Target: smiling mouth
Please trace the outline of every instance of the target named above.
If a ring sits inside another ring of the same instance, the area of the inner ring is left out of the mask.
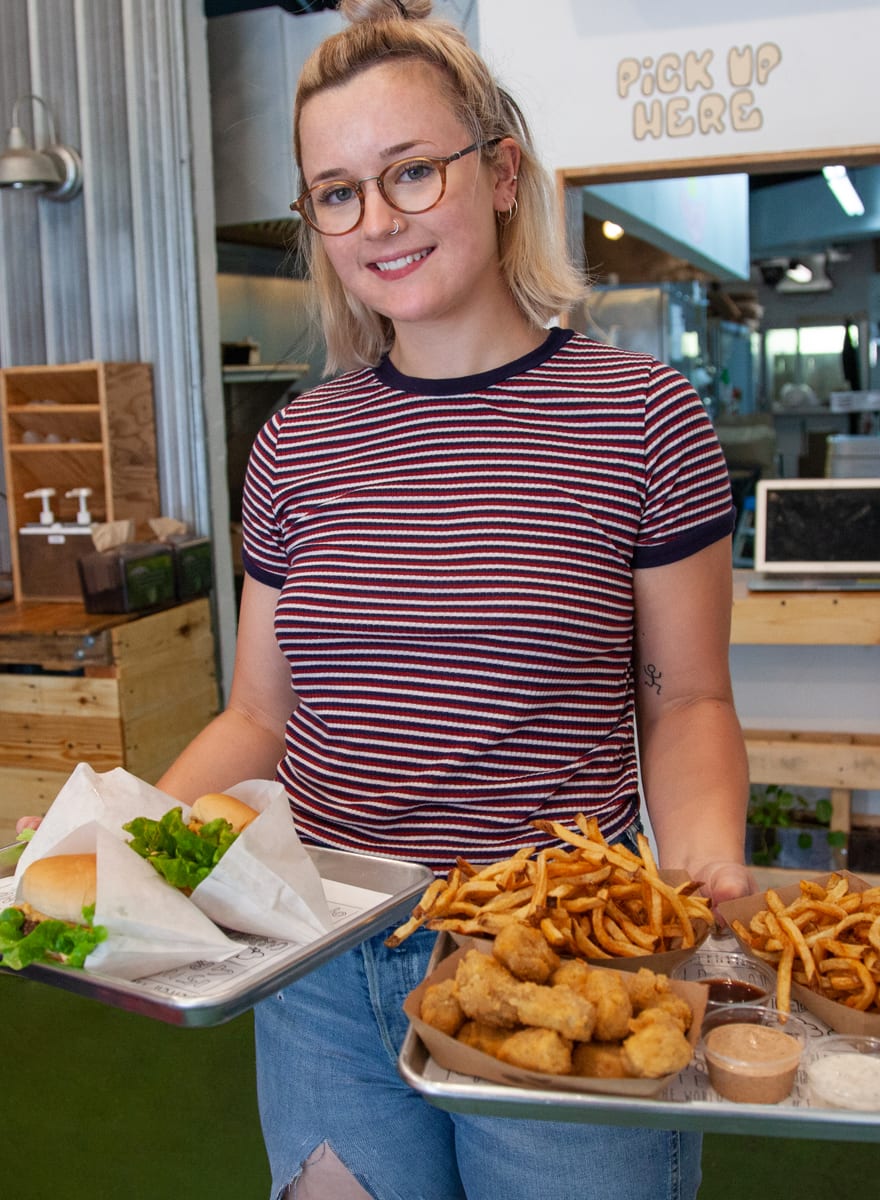
[[[415,253],[402,256],[396,259],[384,261],[378,261],[371,264],[380,272],[384,272],[400,270],[418,261],[427,257],[431,252],[428,248]]]

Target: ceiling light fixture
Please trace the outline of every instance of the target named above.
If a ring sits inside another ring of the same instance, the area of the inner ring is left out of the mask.
[[[831,165],[823,168],[823,175],[829,187],[847,216],[860,216],[864,214],[865,208],[861,198],[848,175],[846,167],[842,165]]]
[[[623,237],[625,232],[622,226],[609,220],[605,220],[602,225],[602,231],[605,237],[609,240],[616,241]]]
[[[27,94],[15,100],[12,111],[12,124],[8,131],[6,148],[0,156],[0,188],[37,191],[52,200],[70,200],[82,189],[82,163],[79,153],[73,148],[57,142],[53,117],[46,102],[39,95]],[[49,142],[41,148],[35,148],[28,143],[20,124],[20,107],[28,100],[39,103],[44,110],[49,131]]]

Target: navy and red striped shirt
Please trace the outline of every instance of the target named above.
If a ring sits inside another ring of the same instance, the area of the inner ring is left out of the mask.
[[[429,380],[404,377],[388,362],[323,383],[271,417],[254,442],[244,493],[244,564],[254,578],[279,590],[275,629],[299,702],[286,727],[286,753],[277,770],[305,842],[417,861],[446,872],[459,854],[480,865],[549,840],[529,825],[538,816],[570,823],[580,810],[597,816],[607,837],[617,835],[635,819],[638,803],[634,719],[632,571],[681,559],[732,532],[733,512],[725,461],[702,403],[682,375],[646,355],[621,351],[556,328],[541,348],[503,368],[463,379]]]

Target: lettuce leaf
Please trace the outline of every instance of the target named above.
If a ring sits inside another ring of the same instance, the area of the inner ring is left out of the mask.
[[[191,831],[182,819],[182,809],[178,806],[168,811],[158,820],[142,817],[136,818],[122,826],[125,831],[132,834],[129,846],[144,858],[173,886],[190,892],[201,883],[220,860],[238,836],[229,822],[220,818],[205,824],[198,832]]]
[[[20,909],[12,907],[0,911],[0,961],[4,967],[18,970],[35,962],[61,963],[70,967],[81,968],[89,954],[108,936],[105,926],[93,926],[94,906],[83,910],[85,924],[80,926],[53,919],[43,920],[27,936],[23,933],[24,915]]]

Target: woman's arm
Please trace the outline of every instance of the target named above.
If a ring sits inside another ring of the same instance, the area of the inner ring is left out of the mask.
[[[634,572],[636,625],[635,682],[641,773],[646,802],[662,865],[686,869],[716,902],[741,896],[756,889],[744,862],[745,825],[748,796],[748,766],[743,737],[734,708],[729,670],[729,645],[732,592],[731,540],[727,537],[688,558],[668,565]]]
[[[158,781],[157,786],[182,802],[189,803],[207,791],[223,791],[246,778],[274,778],[277,764],[283,754],[285,725],[297,702],[291,688],[289,668],[274,637],[274,612],[279,592],[246,576],[241,601],[234,672],[228,705],[184,750]]]

